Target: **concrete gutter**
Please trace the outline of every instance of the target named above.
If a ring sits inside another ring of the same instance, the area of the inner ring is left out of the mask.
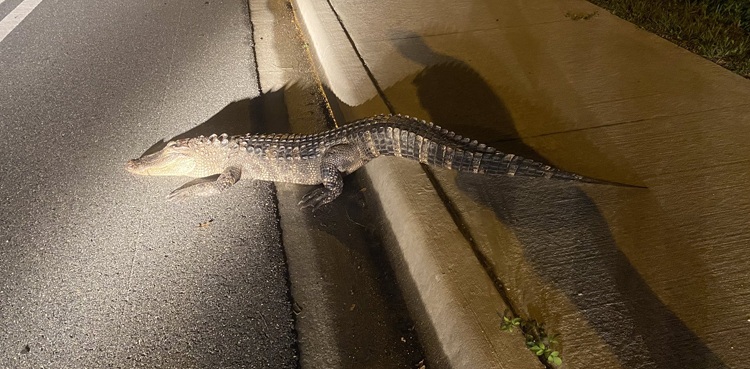
[[[374,209],[366,206],[359,183],[347,183],[337,206],[326,207],[314,213],[299,208],[297,201],[310,189],[298,185],[277,183],[278,215],[288,268],[291,294],[294,304],[300,368],[414,368],[424,361],[424,355],[396,281],[386,264],[388,258],[376,233],[377,223],[372,222]],[[327,130],[332,123],[328,106],[291,6],[283,1],[249,0],[259,81],[263,94],[251,108],[254,114],[261,114],[267,131],[309,133]]]
[[[363,174],[372,186],[372,192],[382,205],[382,214],[390,226],[389,255],[424,347],[431,368],[539,368],[543,366],[525,346],[522,335],[505,333],[500,330],[502,315],[508,308],[495,284],[478,260],[472,247],[455,223],[427,174],[418,164],[396,160],[376,160],[363,169]],[[300,0],[292,2],[308,39],[318,71],[339,125],[374,114],[393,112],[366,67],[339,21],[338,16],[327,2]]]

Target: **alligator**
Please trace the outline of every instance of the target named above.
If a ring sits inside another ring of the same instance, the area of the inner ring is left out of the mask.
[[[167,143],[161,151],[128,161],[126,169],[134,174],[158,176],[184,176],[196,178],[219,176],[214,180],[181,187],[166,196],[170,200],[221,193],[243,177],[267,181],[286,182],[307,185],[322,185],[305,194],[298,205],[317,209],[335,199],[342,193],[344,175],[350,174],[370,161],[381,156],[392,156],[416,160],[429,166],[496,176],[520,176],[549,178],[591,183],[623,185],[570,173],[539,162],[516,155],[503,153],[494,148],[462,136],[429,122],[403,115],[380,115],[359,120],[332,130],[309,135],[291,134],[250,134],[235,136],[224,134],[174,140]]]

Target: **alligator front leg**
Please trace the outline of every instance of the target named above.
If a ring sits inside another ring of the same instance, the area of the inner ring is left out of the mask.
[[[180,188],[174,191],[167,196],[167,199],[172,201],[195,197],[202,197],[216,195],[226,190],[240,180],[241,174],[241,168],[232,166],[225,169],[214,182],[205,182]]]
[[[310,191],[302,199],[298,204],[303,208],[312,207],[314,211],[337,198],[341,193],[343,189],[343,174],[347,174],[352,172],[362,166],[364,162],[357,148],[349,144],[340,144],[328,148],[321,159],[321,165],[320,172],[323,186]]]

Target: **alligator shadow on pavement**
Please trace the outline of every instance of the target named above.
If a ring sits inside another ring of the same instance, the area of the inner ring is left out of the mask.
[[[523,256],[537,274],[574,304],[603,341],[611,348],[624,367],[695,368],[726,368],[725,364],[660,300],[617,246],[606,221],[591,198],[575,184],[553,181],[528,180],[517,178],[491,178],[461,173],[457,180],[460,189],[478,203],[488,206],[512,232],[523,248]],[[395,42],[402,55],[425,67],[413,80],[421,106],[428,112],[435,123],[471,138],[479,138],[504,152],[510,152],[544,162],[550,162],[521,140],[506,106],[489,85],[471,66],[461,60],[431,50],[421,37],[415,35]],[[496,191],[486,191],[489,186],[503,189]],[[497,61],[497,67],[502,68],[501,62]]]
[[[205,121],[185,132],[171,138],[161,140],[152,145],[142,156],[156,152],[165,147],[166,143],[173,140],[215,134],[243,135],[247,133],[290,133],[290,125],[286,105],[285,97],[289,90],[301,87],[296,85],[289,85],[279,89],[264,93],[254,98],[248,98],[231,102],[218,112]]]

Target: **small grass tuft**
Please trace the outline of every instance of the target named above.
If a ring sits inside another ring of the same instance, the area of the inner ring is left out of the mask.
[[[588,0],[591,2],[609,10],[611,13],[675,43],[745,77],[750,79],[750,1],[746,0]]]
[[[507,312],[502,317],[501,330],[508,332],[513,332],[515,328],[519,328],[524,335],[527,348],[533,352],[545,366],[554,368],[562,365],[562,359],[557,348],[558,342],[556,335],[547,333],[544,325],[539,323],[535,320],[528,320],[518,317],[514,317]]]

